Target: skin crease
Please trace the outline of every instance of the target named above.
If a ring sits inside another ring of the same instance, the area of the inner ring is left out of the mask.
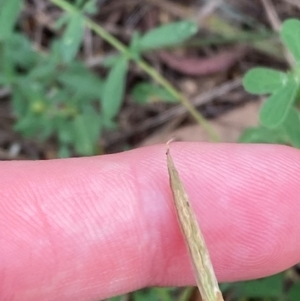
[[[176,219],[166,166],[165,145],[157,145],[118,154],[87,158],[44,161],[0,162],[0,301],[7,301],[85,301],[101,299],[148,286],[191,285],[195,282],[186,248]],[[300,261],[299,194],[300,154],[298,150],[282,146],[192,143],[171,143],[171,154],[188,193],[207,243],[219,282],[258,278],[282,271]]]

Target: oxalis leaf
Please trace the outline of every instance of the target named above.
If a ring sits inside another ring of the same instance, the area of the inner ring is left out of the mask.
[[[294,78],[290,77],[285,85],[271,95],[266,101],[263,105],[260,111],[259,115],[261,124],[268,128],[275,128],[281,125],[285,118],[294,101],[299,87],[299,83],[294,80]]]
[[[296,19],[289,19],[283,23],[280,34],[282,40],[294,57],[297,63],[300,62],[300,21]]]
[[[244,87],[246,91],[252,94],[266,94],[271,93],[279,89],[285,85],[288,80],[288,76],[286,73],[278,71],[273,69],[267,68],[258,67],[252,69],[248,71],[244,77],[243,82]]]
[[[167,148],[167,162],[171,188],[178,219],[186,245],[187,245],[193,265],[197,283],[202,299],[206,301],[224,301],[220,290],[218,284],[210,258],[208,250],[193,210],[190,203],[183,184],[176,169],[172,158]]]
[[[183,42],[192,36],[197,32],[198,28],[197,24],[191,21],[178,21],[180,22],[175,22],[167,24],[157,28],[150,31],[140,38],[139,44],[138,48],[142,51],[147,50],[159,49],[164,47],[176,45]]]

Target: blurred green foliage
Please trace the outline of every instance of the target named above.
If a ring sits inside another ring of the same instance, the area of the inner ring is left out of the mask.
[[[222,292],[225,296],[225,300],[232,301],[298,301],[300,294],[300,282],[291,279],[289,272],[284,272],[269,277],[248,281],[229,283],[224,283],[220,285]],[[132,293],[125,298],[134,301],[189,301],[193,292],[193,287],[183,288],[172,288],[168,287],[166,288],[151,288],[143,289]],[[109,299],[111,301],[121,301],[124,296],[120,296]]]
[[[287,49],[292,55],[294,59],[294,66],[286,72],[283,72],[268,68],[260,67],[254,68],[248,71],[244,77],[244,87],[249,93],[256,94],[271,94],[261,107],[260,112],[260,118],[261,126],[249,129],[240,137],[240,142],[253,142],[262,143],[260,142],[287,144],[300,149],[300,122],[298,105],[300,92],[300,21],[296,19],[288,19],[283,23],[280,34],[281,39]]]
[[[80,51],[85,30],[84,16],[97,13],[96,1],[92,0],[85,1],[81,0],[73,1],[76,10],[72,13],[65,11],[55,25],[60,34],[50,41],[49,49],[44,52],[35,48],[32,41],[17,28],[18,20],[24,4],[22,0],[3,0],[1,5],[0,22],[0,87],[9,89],[11,94],[12,106],[16,122],[14,128],[27,137],[33,137],[42,142],[53,137],[58,141],[60,157],[68,157],[74,152],[79,155],[92,155],[99,152],[99,142],[103,130],[117,127],[116,119],[122,107],[126,89],[126,80],[129,67],[129,59],[123,53],[114,57],[106,64],[107,75],[104,79],[88,68],[80,58]],[[161,26],[143,34],[135,33],[129,46],[132,57],[138,58],[146,51],[179,44],[189,38],[196,33],[197,27],[192,21],[180,21]],[[141,104],[154,100],[176,101],[165,89],[146,82],[137,84],[133,89],[133,100]]]

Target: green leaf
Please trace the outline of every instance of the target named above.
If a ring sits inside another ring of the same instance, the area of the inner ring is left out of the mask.
[[[84,5],[83,10],[84,13],[92,15],[96,14],[98,11],[98,9],[97,0],[91,0],[89,1]]]
[[[5,85],[9,85],[13,83],[16,77],[16,70],[14,62],[11,59],[10,54],[10,50],[9,43],[4,43],[1,48],[2,48],[0,54],[0,69],[2,74],[3,74],[5,82]]]
[[[105,56],[101,64],[102,66],[107,68],[111,68],[120,60],[121,56],[118,54],[111,54],[113,55],[109,55]]]
[[[69,158],[71,155],[71,153],[69,145],[61,144],[59,148],[58,155],[59,158]]]
[[[35,81],[37,80],[42,81],[45,83],[52,80],[52,79],[55,75],[56,69],[56,65],[51,62],[52,61],[47,60],[43,60],[40,64],[37,65],[33,68],[31,70],[27,75],[30,80]]]
[[[121,295],[118,295],[120,296],[115,296],[108,299],[106,300],[109,301],[122,301],[122,298],[125,296]]]
[[[69,14],[68,13],[64,13],[59,19],[57,19],[53,25],[56,30],[57,30],[61,29],[64,25],[68,23],[69,18]]]
[[[41,116],[40,117],[40,121],[39,132],[37,137],[39,140],[39,141],[43,142],[50,138],[54,132],[55,128],[54,120],[48,115],[43,115]]]
[[[261,126],[259,127],[255,127],[246,129],[242,134],[238,141],[240,143],[259,143],[278,144],[288,144],[288,139],[287,139],[285,134],[281,128],[273,129],[269,129]]]
[[[267,68],[257,67],[259,68],[254,68],[248,71],[245,75],[243,79],[243,84],[246,91],[252,94],[266,94],[271,93],[279,89],[284,86],[288,79],[288,74],[273,69]]]
[[[176,98],[172,95],[165,89],[156,85],[151,84],[146,82],[136,84],[132,91],[132,95],[136,103],[144,104],[159,101],[171,102],[172,103],[178,102],[178,99]]]
[[[300,62],[300,21],[297,19],[288,19],[283,23],[280,34],[282,40],[294,57],[297,63]]]
[[[144,289],[136,291],[132,294],[132,297],[133,301],[155,301],[159,300],[164,301],[171,301],[175,299],[174,296],[174,288],[170,288],[166,287],[167,288],[152,288]]]
[[[248,298],[272,298],[270,297],[277,298],[283,296],[283,288],[284,274],[282,273],[273,276],[261,279],[249,281],[242,282],[235,284],[233,292],[239,297]]]
[[[40,116],[37,116],[33,113],[28,111],[28,113],[20,118],[14,126],[14,130],[18,131],[27,137],[31,137],[37,134],[40,124]]]
[[[33,82],[29,80],[31,79],[25,78],[19,78],[18,82],[17,82],[19,90],[30,103],[44,99],[46,94],[43,86],[42,83],[38,82]]]
[[[4,0],[4,4],[2,0],[2,4],[0,4],[0,40],[2,40],[6,39],[10,37],[20,12],[22,8],[23,1],[21,0]]]
[[[102,101],[102,110],[104,119],[107,121],[114,119],[119,112],[121,107],[125,89],[127,71],[128,67],[128,61],[126,57],[122,57],[112,68],[109,73],[104,86],[104,91]]]
[[[139,32],[137,31],[133,33],[133,34],[129,48],[129,50],[131,54],[133,59],[138,60],[140,59],[141,55],[139,45],[141,36]]]
[[[73,144],[74,138],[72,119],[71,121],[68,119],[60,117],[56,117],[54,121],[57,134],[60,145],[65,145],[65,146]]]
[[[293,147],[300,148],[300,120],[298,111],[294,108],[291,108],[288,113],[282,125],[282,127],[289,139]]]
[[[88,1],[86,0],[75,0],[75,7],[80,10],[81,8],[82,10],[83,5]]]
[[[58,76],[57,80],[66,87],[72,91],[72,93],[77,94],[82,97],[82,101],[91,100],[99,100],[103,94],[104,84],[101,78],[100,78],[87,69],[84,65],[75,63],[71,64],[67,70],[60,73]]]
[[[62,39],[61,48],[63,61],[66,63],[70,63],[76,56],[78,52],[83,38],[84,32],[84,21],[83,16],[79,13],[75,13],[71,15]]]
[[[140,38],[139,47],[140,51],[159,49],[164,47],[177,45],[183,42],[193,36],[197,32],[198,28],[197,24],[191,21],[180,21],[176,22],[161,26],[150,31],[144,35]]]
[[[18,117],[20,117],[24,115],[26,113],[28,106],[27,100],[26,100],[18,87],[13,87],[12,92],[12,106],[14,114]]]
[[[290,289],[287,294],[288,298],[289,301],[299,301],[300,291],[300,283],[298,282],[299,283],[295,283]]]
[[[231,288],[233,284],[231,283],[220,283],[219,285],[220,289],[223,294],[226,293],[230,288],[231,290]]]
[[[60,40],[54,39],[50,44],[49,60],[53,62],[53,64],[60,65],[61,65],[62,61],[62,51],[61,49],[62,45],[62,41]]]
[[[95,154],[97,141],[100,137],[101,129],[101,121],[100,116],[94,113],[87,113],[76,116],[73,122],[74,144],[76,152],[81,155],[91,155]]]
[[[260,113],[260,120],[261,124],[268,128],[275,128],[279,126],[284,120],[295,99],[299,85],[293,78],[290,78],[286,84],[281,88],[270,96],[265,102],[262,106]]]
[[[7,59],[9,60],[23,69],[28,69],[33,67],[39,57],[40,57],[38,53],[34,50],[32,45],[28,38],[23,35],[19,34],[13,33],[10,38],[5,44],[8,48],[9,49],[9,53]]]

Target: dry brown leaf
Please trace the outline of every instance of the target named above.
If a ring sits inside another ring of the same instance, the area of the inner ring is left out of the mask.
[[[218,284],[210,258],[208,250],[205,243],[204,238],[198,225],[195,215],[193,211],[183,184],[176,169],[169,151],[169,145],[166,155],[167,155],[168,173],[169,171],[170,182],[179,223],[187,246],[191,257],[195,273],[197,285],[201,294],[203,301],[224,301],[220,290]]]

